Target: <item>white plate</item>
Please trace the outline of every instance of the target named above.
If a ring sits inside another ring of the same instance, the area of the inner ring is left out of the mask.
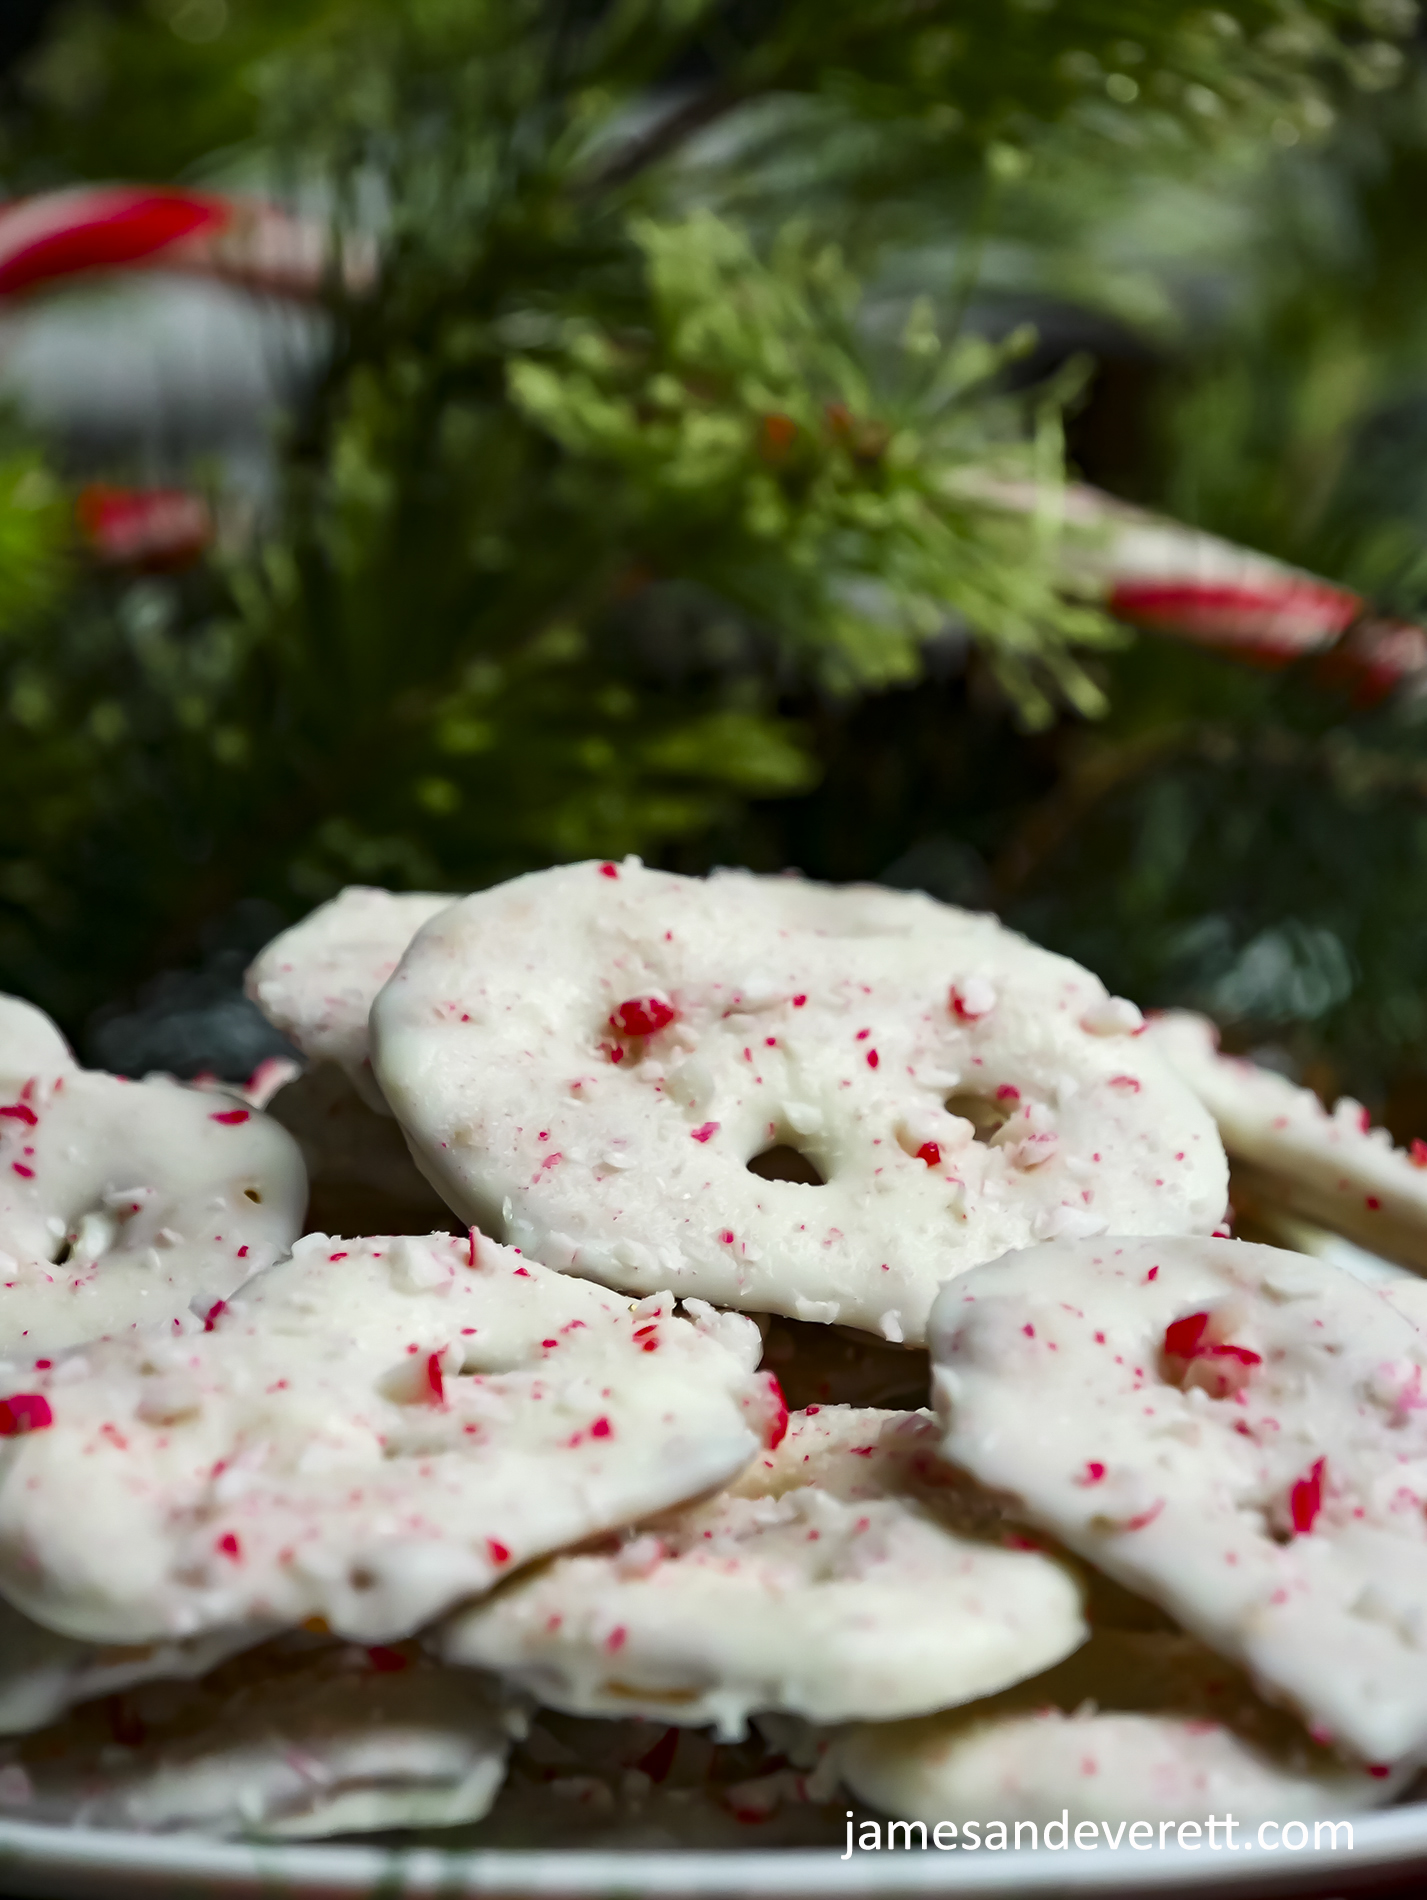
[[[1190,1893],[1207,1890],[1265,1894],[1339,1875],[1346,1889],[1376,1871],[1387,1874],[1427,1863],[1427,1801],[1357,1819],[1352,1850],[1129,1850],[981,1853],[974,1859],[949,1852],[856,1853],[847,1861],[830,1850],[630,1852],[398,1849],[343,1845],[276,1846],[217,1842],[193,1836],[160,1837],[0,1822],[0,1892],[20,1896],[60,1896],[64,1900],[266,1900],[302,1895],[318,1900],[399,1900],[401,1896],[498,1896],[500,1900],[629,1900],[632,1895],[690,1900],[846,1900],[910,1894],[989,1895]]]

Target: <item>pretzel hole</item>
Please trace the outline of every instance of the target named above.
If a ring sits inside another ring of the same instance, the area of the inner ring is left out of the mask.
[[[787,1182],[812,1186],[826,1185],[825,1178],[808,1156],[787,1143],[779,1143],[761,1152],[746,1163],[748,1171],[766,1180]]]
[[[956,1092],[945,1098],[945,1109],[952,1115],[972,1123],[976,1141],[987,1142],[1009,1121],[1019,1105],[1019,1100],[998,1099],[971,1092]]]
[[[243,1189],[244,1196],[251,1202],[257,1204],[261,1204],[262,1198],[262,1194],[256,1187],[248,1186]]]
[[[115,1237],[115,1221],[102,1208],[91,1208],[73,1222],[50,1256],[50,1263],[63,1266],[78,1260],[90,1265],[112,1245]]]

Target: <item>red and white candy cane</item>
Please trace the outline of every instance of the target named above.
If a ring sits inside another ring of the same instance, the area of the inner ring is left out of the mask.
[[[176,188],[107,184],[72,188],[15,201],[0,209],[0,299],[20,296],[78,277],[117,271],[160,271],[211,276],[252,292],[309,300],[317,296],[335,273],[348,291],[361,292],[375,280],[375,250],[369,241],[344,239],[336,246],[327,227],[263,202]],[[76,525],[90,555],[103,564],[153,570],[179,568],[199,558],[214,538],[214,522],[203,497],[176,488],[137,489],[93,483],[76,498]]]
[[[1376,617],[1365,599],[1349,590],[1229,542],[1147,514],[1086,485],[1074,485],[1056,500],[1066,523],[1097,531],[1070,554],[1066,583],[1097,596],[1113,616],[1145,629],[1234,653],[1250,664],[1276,666],[1318,655],[1320,677],[1361,704],[1376,703],[1406,679],[1427,677],[1427,632],[1411,623]],[[52,192],[0,207],[0,300],[78,275],[115,270],[156,269],[214,276],[251,291],[313,300],[335,277],[351,292],[368,289],[377,279],[376,249],[369,239],[345,236],[336,245],[329,227],[266,203],[168,187],[108,184]],[[78,507],[80,529],[97,559],[142,566],[180,565],[201,553],[213,534],[206,504],[176,490],[87,490]],[[1021,512],[1041,508],[1045,497],[1027,485],[976,480],[971,490]]]
[[[11,296],[78,275],[119,270],[157,269],[218,277],[250,290],[306,298],[314,297],[334,276],[351,292],[367,289],[376,277],[375,249],[371,241],[344,237],[338,246],[324,223],[296,216],[268,203],[176,188],[109,184],[71,188],[15,201],[0,209],[0,297]]]
[[[1107,527],[1104,601],[1115,617],[1156,632],[1233,652],[1252,664],[1274,667],[1316,655],[1321,680],[1348,693],[1358,704],[1376,703],[1407,678],[1427,674],[1427,632],[1412,623],[1378,617],[1362,595],[1228,541],[1139,513],[1087,487],[1072,490],[1072,503]]]
[[[214,521],[208,503],[198,494],[176,488],[134,489],[95,483],[82,488],[75,500],[75,521],[91,556],[101,564],[159,571],[181,568],[200,558],[214,538]]]
[[[1364,706],[1378,702],[1406,680],[1427,677],[1427,632],[1412,623],[1375,616],[1367,599],[1344,587],[1237,544],[1137,509],[1088,485],[1074,483],[1054,498],[1058,518],[1078,533],[1063,544],[1064,576],[1069,590],[1096,598],[1117,619],[1153,632],[1231,653],[1249,664],[1273,668],[1316,656],[1319,679]],[[971,493],[1028,514],[1045,506],[1045,496],[1029,485],[977,480],[968,485]]]

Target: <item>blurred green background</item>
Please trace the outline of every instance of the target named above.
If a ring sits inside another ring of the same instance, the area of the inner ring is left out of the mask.
[[[353,293],[332,277],[311,311],[230,290],[80,281],[0,303],[0,982],[51,1009],[92,1061],[244,1075],[272,1038],[236,992],[244,960],[275,929],[350,881],[465,890],[553,860],[632,851],[679,870],[726,862],[891,882],[999,913],[1147,1006],[1186,1001],[1215,1015],[1233,1044],[1373,1104],[1402,1137],[1427,1128],[1427,705],[1411,686],[1363,708],[1306,666],[1275,671],[1118,626],[1068,588],[1053,496],[1066,474],[1347,584],[1389,615],[1427,617],[1427,41],[1411,0],[776,0],[29,0],[10,5],[0,41],[0,186],[10,198],[93,180],[171,181],[269,197],[376,251],[376,284]],[[75,493],[92,481],[201,490],[221,530],[203,559],[154,572],[98,561],[75,526]],[[1030,515],[995,506],[988,479],[1035,483],[1051,504]]]

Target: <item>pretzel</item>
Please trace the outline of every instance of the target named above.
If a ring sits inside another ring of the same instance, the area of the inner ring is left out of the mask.
[[[250,966],[245,981],[248,996],[309,1060],[309,1069],[275,1096],[271,1111],[299,1143],[312,1187],[311,1225],[351,1234],[423,1231],[449,1218],[443,1202],[417,1168],[373,1078],[368,1053],[367,1022],[370,1005],[419,926],[453,900],[446,895],[350,887],[273,940]]]
[[[670,1515],[610,1552],[566,1555],[455,1616],[438,1640],[445,1660],[495,1670],[548,1704],[574,1714],[642,1714],[687,1727],[715,1723],[723,1740],[740,1740],[752,1712],[775,1710],[819,1723],[886,1719],[969,1701],[1059,1659],[1086,1635],[1076,1583],[1051,1557],[958,1533],[934,1471],[937,1429],[928,1415],[817,1407],[790,1420],[786,1437],[714,1501]]]
[[[1380,1805],[1405,1788],[1413,1770],[1375,1771],[1314,1744],[1292,1719],[1264,1704],[1240,1675],[1191,1638],[1169,1632],[1130,1634],[1103,1631],[1055,1669],[969,1707],[897,1723],[858,1725],[834,1744],[834,1757],[851,1792],[884,1812],[932,1826],[953,1817],[977,1817],[987,1846],[1015,1844],[1014,1834],[993,1841],[990,1826],[1110,1824],[1096,1845],[1111,1846],[1115,1825],[1151,1824],[1129,1847],[1158,1846],[1157,1824],[1233,1819],[1240,1826],[1325,1817]],[[942,1837],[960,1848],[972,1845],[964,1838]]]
[[[1181,1237],[1056,1243],[1009,1256],[948,1285],[933,1314],[933,1396],[946,1427],[943,1453],[1113,1578],[1147,1596],[1307,1720],[1313,1731],[1373,1763],[1391,1763],[1427,1747],[1427,1554],[1426,1339],[1375,1290],[1318,1259],[1232,1240]]]
[[[0,994],[0,1058],[6,1075],[61,1074],[76,1066],[72,1052],[58,1028],[43,1011],[17,997]]]
[[[454,901],[449,894],[395,892],[353,885],[272,940],[249,967],[245,979],[245,992],[271,1022],[288,1035],[311,1064],[333,1064],[342,1070],[369,1108],[384,1116],[389,1112],[373,1079],[368,1058],[368,1014],[372,1002],[418,928]]]
[[[201,1676],[247,1644],[247,1639],[224,1631],[201,1638],[143,1645],[103,1646],[76,1640],[46,1628],[0,1599],[0,1736],[24,1733],[46,1726],[76,1704],[116,1693],[152,1679],[185,1680]]]
[[[647,870],[636,861],[584,863],[532,875],[456,903],[426,923],[372,1008],[373,1061],[382,1088],[429,1176],[452,1207],[551,1265],[641,1293],[667,1287],[725,1306],[856,1325],[894,1342],[919,1343],[935,1287],[949,1275],[1033,1238],[1127,1227],[1145,1232],[1210,1230],[1223,1213],[1226,1178],[1221,1146],[1205,1111],[1132,1032],[1140,1017],[1076,965],[1032,946],[994,922],[906,893],[719,872],[705,882]]]
[[[737,1315],[676,1316],[670,1296],[637,1303],[547,1270],[489,1242],[443,1235],[341,1242],[307,1235],[284,1261],[208,1312],[204,1332],[170,1341],[152,1334],[107,1339],[31,1372],[26,1390],[0,1397],[0,1414],[25,1423],[0,1474],[0,1589],[20,1608],[59,1631],[98,1642],[149,1642],[225,1630],[264,1633],[319,1617],[338,1634],[367,1642],[393,1642],[536,1557],[683,1501],[732,1478],[783,1416],[775,1384],[756,1372],[757,1329]]]
[[[1242,1198],[1259,1197],[1346,1236],[1368,1251],[1427,1271],[1427,1144],[1416,1140],[1408,1151],[1395,1148],[1388,1130],[1373,1126],[1367,1109],[1345,1096],[1328,1112],[1313,1092],[1247,1059],[1219,1054],[1215,1025],[1201,1016],[1178,1011],[1151,1018],[1146,1037],[1198,1096],[1213,1117],[1233,1162]]]
[[[194,1300],[205,1308],[284,1253],[300,1230],[308,1191],[299,1151],[279,1125],[224,1093],[190,1088],[158,1075],[139,1083],[79,1068],[52,1024],[27,1006],[7,998],[0,1002],[0,1351],[17,1367],[75,1342],[140,1324],[184,1326]]]
[[[488,1682],[469,1672],[439,1671],[403,1648],[299,1648],[293,1653],[277,1645],[241,1658],[200,1683],[154,1682],[76,1713],[62,1728],[0,1750],[0,1805],[16,1819],[157,1833],[198,1829],[211,1835],[291,1838],[470,1823],[486,1813],[504,1777],[513,1714]]]

